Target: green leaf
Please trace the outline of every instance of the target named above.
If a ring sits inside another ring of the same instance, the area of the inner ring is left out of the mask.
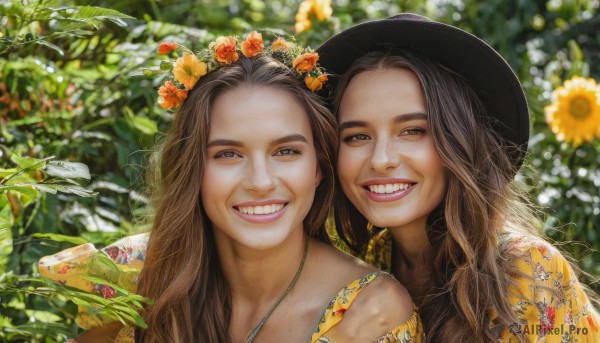
[[[79,186],[74,185],[56,184],[57,185],[52,184],[52,188],[53,187],[57,190],[66,193],[70,193],[78,195],[84,197],[92,197],[98,194],[99,193],[84,188]],[[48,183],[47,186],[51,186]]]
[[[89,172],[89,168],[84,164],[75,162],[57,161],[50,161],[44,169],[47,174],[51,176],[63,178],[79,178],[90,179],[91,177]]]
[[[39,165],[41,166],[46,159],[42,160],[28,157],[22,157],[14,153],[11,156],[11,160],[15,163],[21,168],[19,169],[26,169]]]
[[[57,189],[51,185],[37,184],[32,184],[33,187],[39,191],[46,192],[46,193],[55,194],[57,193]]]
[[[129,125],[132,126],[142,133],[144,134],[151,135],[155,134],[158,130],[157,123],[153,120],[146,117],[138,116],[133,113],[128,107],[125,108],[126,118]]]
[[[0,169],[0,178],[4,178],[8,176],[16,173],[17,171],[17,169],[15,168],[11,168],[9,169]]]
[[[62,234],[40,233],[35,233],[30,236],[37,238],[50,240],[58,242],[66,242],[71,243],[76,245],[80,245],[88,242],[84,239],[80,237],[76,236],[77,237],[62,235]]]
[[[125,14],[118,11],[112,9],[90,6],[76,6],[78,12],[70,17],[75,18],[81,18],[102,20],[106,19],[114,22],[120,26],[126,26],[126,23],[119,18],[130,19],[136,19],[133,17]]]
[[[0,192],[9,191],[15,191],[26,195],[32,198],[33,198],[37,197],[38,193],[38,191],[30,184],[14,184],[16,185],[4,186],[0,186]]]
[[[44,323],[49,323],[56,322],[61,320],[61,317],[51,312],[46,311],[28,310],[23,311],[31,318],[32,317],[39,321],[43,322]]]
[[[34,42],[37,44],[42,45],[52,49],[59,53],[60,56],[64,56],[64,52],[61,48],[56,45],[49,42],[43,39],[41,39]]]
[[[6,124],[9,126],[12,127],[18,127],[23,125],[27,125],[36,124],[44,121],[44,118],[37,116],[32,116],[30,117],[26,117],[22,119],[14,120]]]

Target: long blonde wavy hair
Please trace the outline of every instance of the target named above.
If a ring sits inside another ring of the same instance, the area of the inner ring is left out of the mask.
[[[411,70],[419,79],[425,99],[429,125],[437,151],[443,163],[447,177],[447,187],[444,199],[428,218],[428,237],[431,248],[424,254],[428,261],[430,279],[427,294],[419,308],[427,336],[427,342],[492,342],[496,335],[490,327],[491,309],[496,311],[499,328],[508,328],[512,324],[520,322],[508,300],[508,286],[513,282],[508,274],[512,272],[511,262],[521,257],[518,249],[512,249],[509,243],[517,237],[532,242],[542,240],[541,224],[521,187],[514,179],[516,169],[510,156],[518,148],[505,141],[492,129],[493,125],[477,95],[462,77],[434,61],[410,51],[395,51],[391,54],[372,52],[355,61],[339,80],[332,98],[335,113],[339,107],[345,90],[353,76],[365,71],[398,68]],[[343,193],[338,183],[334,202],[336,229],[356,255],[362,255],[371,236],[366,227],[368,222]],[[517,336],[519,342],[529,342],[525,336]]]
[[[307,114],[311,125],[318,162],[322,175],[322,180],[316,190],[315,200],[303,224],[307,235],[327,242],[324,224],[333,197],[334,183],[334,160],[337,150],[337,131],[334,117],[317,96],[307,90],[305,86],[289,68],[270,57],[261,56],[250,58],[240,57],[239,61],[204,76],[197,84],[176,114],[171,127],[154,159],[155,169],[148,178],[153,206],[153,224],[144,267],[139,280],[139,293],[154,300],[143,315],[149,329],[139,331],[136,340],[142,342],[182,342],[225,343],[231,341],[229,335],[229,324],[232,306],[229,289],[220,267],[210,222],[200,203],[201,184],[206,158],[206,147],[210,124],[211,105],[219,95],[238,86],[247,85],[273,87],[287,91],[300,104]]]

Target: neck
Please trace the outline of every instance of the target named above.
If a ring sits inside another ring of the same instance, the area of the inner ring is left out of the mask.
[[[426,218],[424,220],[410,225],[396,228],[390,228],[390,232],[393,238],[394,253],[393,256],[393,265],[402,267],[410,270],[417,269],[421,269],[425,264],[426,254],[430,247],[427,235],[427,229]]]
[[[418,225],[411,225],[410,227],[392,228],[390,229],[393,239],[392,272],[397,279],[406,287],[414,303],[420,306],[424,297],[428,293],[429,275],[429,270],[426,261],[427,252],[430,248],[426,232],[426,220]]]
[[[241,302],[253,304],[259,307],[265,304],[270,304],[285,291],[294,277],[301,262],[304,251],[305,241],[303,230],[299,230],[299,235],[294,235],[276,247],[264,250],[260,250],[228,244],[221,244],[217,241],[219,259],[224,276],[228,283],[234,303]]]

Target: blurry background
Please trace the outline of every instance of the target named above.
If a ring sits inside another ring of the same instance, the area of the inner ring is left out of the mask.
[[[66,290],[41,288],[36,265],[40,257],[83,242],[92,242],[99,248],[127,235],[147,230],[142,221],[145,213],[144,169],[151,149],[174,115],[156,105],[158,87],[162,81],[143,69],[159,69],[160,61],[167,58],[156,53],[159,42],[174,41],[199,49],[220,35],[242,35],[254,29],[267,27],[295,34],[298,42],[315,48],[334,33],[362,21],[388,17],[399,12],[415,12],[472,32],[497,49],[516,71],[527,94],[533,125],[528,162],[519,175],[529,184],[532,200],[541,208],[546,234],[568,251],[588,273],[600,277],[600,254],[594,251],[600,250],[600,99],[595,80],[600,80],[600,0],[422,0],[388,1],[356,0],[269,0],[185,0],[98,0],[93,2],[68,0],[0,0],[0,341],[55,342],[77,333],[73,320],[77,308],[63,296]],[[585,86],[561,85],[576,75],[586,77]],[[89,167],[89,176],[83,165],[59,162],[81,162]],[[561,96],[552,93],[562,86]],[[549,128],[548,121],[555,125],[555,133]],[[598,284],[590,284],[598,292]]]

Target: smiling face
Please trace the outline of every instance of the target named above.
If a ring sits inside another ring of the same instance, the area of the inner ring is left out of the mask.
[[[415,227],[424,230],[428,216],[442,200],[445,194],[446,177],[442,163],[437,153],[427,120],[425,100],[417,77],[410,70],[394,68],[361,72],[352,78],[343,96],[338,113],[340,129],[340,147],[338,161],[338,174],[343,191],[356,208],[375,226],[393,228]]]
[[[306,113],[290,94],[282,90],[269,87],[241,86],[222,94],[215,99],[210,117],[210,129],[208,138],[206,167],[201,186],[201,198],[204,209],[212,223],[217,244],[230,243],[256,249],[267,249],[275,247],[288,239],[301,239],[303,232],[303,221],[311,207],[320,177],[310,124]]]

